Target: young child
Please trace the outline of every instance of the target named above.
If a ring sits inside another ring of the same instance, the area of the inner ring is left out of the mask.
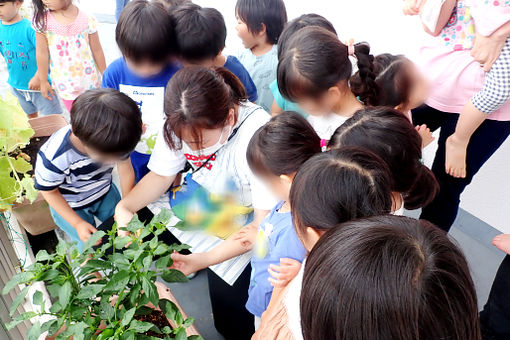
[[[257,228],[245,228],[220,245],[206,253],[197,253],[189,255],[173,254],[173,258],[175,267],[187,274],[225,261],[233,257],[249,251],[254,244],[255,251],[251,262],[252,272],[246,307],[255,317],[255,327],[259,325],[261,315],[267,308],[273,289],[268,270],[271,265],[279,265],[282,258],[288,258],[301,262],[305,256],[305,251],[293,228],[290,206],[288,198],[294,175],[305,161],[320,151],[320,140],[308,122],[302,117],[293,112],[284,112],[271,120],[257,131],[248,145],[247,154],[248,163],[255,175],[262,179],[280,201]]]
[[[302,286],[300,308],[304,340],[326,339],[331,340],[360,339],[426,339],[481,340],[476,292],[467,261],[460,248],[452,242],[445,233],[430,223],[409,218],[392,216],[378,216],[344,223],[325,234],[317,243],[307,257]]]
[[[73,4],[72,0],[33,0],[34,8],[34,25],[36,29],[38,79],[40,83],[40,92],[46,98],[51,100],[54,91],[48,79],[48,71],[55,87],[66,108],[69,112],[73,102],[77,96],[87,90],[100,87],[101,75],[106,68],[106,64],[97,29],[97,22],[95,18],[85,13]]]
[[[134,152],[130,155],[135,173],[135,182],[139,181],[150,171],[147,167],[158,134],[162,129],[165,115],[163,106],[165,89],[170,79],[178,69],[177,65],[170,60],[174,51],[173,42],[173,28],[169,16],[160,3],[150,2],[146,0],[134,0],[126,5],[119,19],[116,29],[116,41],[123,56],[110,64],[104,74],[101,87],[116,89],[126,94],[136,102],[141,110],[144,127],[144,133]]]
[[[356,56],[363,81],[367,84],[367,91],[376,91],[376,86],[369,71],[371,64],[371,58],[369,46],[365,44],[347,46],[340,42],[335,34],[321,27],[305,27],[294,34],[286,45],[279,62],[277,76],[279,90],[284,97],[298,104],[306,112],[311,115],[307,118],[322,139],[329,140],[336,128],[342,124],[358,110],[363,108],[363,104],[358,100],[349,87],[349,80],[352,74],[352,66],[349,56]]]
[[[351,90],[363,101],[365,105],[376,106],[386,106],[394,108],[401,111],[412,123],[411,110],[418,107],[423,104],[428,97],[429,91],[429,86],[428,82],[413,62],[402,55],[382,54],[375,57],[372,64],[373,72],[378,89],[376,97],[371,97],[371,92],[367,93],[368,96],[364,96],[364,89],[366,86],[363,82],[359,71],[354,74],[350,81]],[[434,139],[430,130],[426,125],[416,126],[416,128],[422,139],[422,149],[430,144]]]
[[[336,31],[331,23],[325,18],[317,14],[304,14],[288,23],[285,27],[278,41],[277,48],[278,61],[286,50],[286,46],[289,40],[296,32],[305,27],[310,26],[314,26],[321,27],[335,34],[336,36]],[[284,98],[279,91],[277,80],[274,80],[270,85],[270,89],[272,93],[274,100],[271,110],[271,115],[273,116],[285,111],[295,111],[305,116],[308,116],[298,105]]]
[[[166,10],[170,13],[175,8],[184,4],[189,3],[192,1],[190,0],[152,0],[153,2],[157,2],[163,5]]]
[[[257,89],[249,73],[241,63],[235,56],[225,56],[222,52],[225,47],[225,43],[227,32],[224,20],[222,14],[217,10],[213,8],[204,8],[190,2],[182,5],[172,10],[170,14],[174,28],[176,39],[176,43],[180,60],[183,65],[199,65],[209,67],[224,67],[229,70],[239,78],[246,90],[250,101],[256,102],[257,98]]]
[[[365,148],[376,154],[387,163],[392,173],[393,181],[392,185],[395,214],[403,214],[403,208],[410,209],[416,209],[424,206],[433,200],[439,189],[434,174],[421,162],[422,152],[421,146],[422,142],[419,135],[407,118],[395,109],[384,107],[370,107],[359,111],[336,130],[329,144],[329,148],[341,148],[347,146],[355,146]]]
[[[276,78],[276,71],[278,63],[277,52],[277,43],[280,36],[287,21],[287,15],[285,5],[283,0],[238,0],[236,7],[236,13],[237,23],[236,30],[246,50],[239,57],[239,59],[249,72],[256,86],[258,94],[257,104],[261,106],[269,113],[274,100],[269,86]]]
[[[324,233],[341,223],[360,218],[385,214],[389,213],[392,206],[390,189],[391,181],[390,172],[384,161],[372,153],[360,148],[346,147],[341,149],[328,151],[314,156],[301,166],[294,179],[290,194],[290,201],[294,226],[299,237],[307,251],[311,250]],[[299,305],[303,274],[303,266],[297,276],[283,289],[275,289],[268,308],[262,317],[262,324],[252,339],[257,340],[275,339],[279,340],[302,339]]]
[[[9,74],[8,83],[10,85],[11,91],[17,98],[21,106],[29,118],[35,118],[39,115],[58,114],[62,113],[59,100],[55,95],[51,95],[51,100],[47,99],[38,92],[39,88],[39,83],[37,75],[36,46],[35,32],[30,23],[27,19],[21,17],[19,12],[24,0],[0,0],[0,53],[4,58],[6,62]]]
[[[114,215],[115,207],[120,200],[119,192],[112,182],[112,169],[117,162],[121,183],[122,194],[126,195],[130,191],[133,182],[132,169],[128,157],[136,145],[142,133],[142,123],[139,110],[135,102],[125,95],[113,89],[93,89],[81,94],[73,104],[71,111],[71,125],[62,128],[53,134],[41,148],[38,154],[35,170],[35,186],[42,194],[50,206],[51,213],[56,225],[60,227],[74,241],[78,243],[78,248],[82,250],[83,244],[96,231],[95,218],[103,221]]]

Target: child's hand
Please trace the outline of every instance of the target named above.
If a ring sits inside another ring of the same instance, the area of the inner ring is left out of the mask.
[[[257,235],[258,229],[256,226],[252,225],[248,225],[243,228],[238,232],[232,236],[234,240],[240,242],[242,246],[248,250],[251,250],[255,244]]]
[[[36,74],[29,82],[28,87],[30,90],[39,91],[40,91],[40,81],[38,75]]]
[[[207,265],[204,260],[205,260],[203,253],[199,253],[186,255],[181,254],[175,251],[171,256],[173,263],[170,268],[180,270],[183,274],[187,276],[200,270],[207,268]]]
[[[416,129],[420,136],[422,140],[422,149],[424,148],[434,141],[435,138],[432,136],[432,132],[430,130],[427,126],[428,125],[422,124],[424,125],[416,126]]]
[[[492,244],[502,251],[508,254],[510,254],[510,234],[501,234],[497,236],[492,240]]]
[[[53,100],[54,95],[55,97],[55,92],[47,80],[46,82],[41,82],[40,87],[40,91],[43,96],[44,97],[49,100]]]
[[[295,278],[298,273],[300,269],[302,264],[298,261],[293,259],[287,258],[280,258],[280,266],[278,266],[271,264],[268,270],[271,276],[268,280],[270,281],[273,287],[281,288],[286,287],[289,282]]]
[[[408,15],[412,16],[420,14],[421,7],[423,0],[405,0],[404,2],[403,9],[403,14]]]
[[[446,150],[445,171],[450,175],[456,178],[466,178],[466,161],[467,145],[469,144],[463,141],[459,140],[455,134],[452,134],[446,141]]]
[[[79,238],[84,242],[88,241],[88,240],[91,236],[93,233],[97,232],[97,229],[86,221],[83,220],[73,226],[77,231]],[[100,242],[99,240],[97,244],[100,244],[101,240]]]

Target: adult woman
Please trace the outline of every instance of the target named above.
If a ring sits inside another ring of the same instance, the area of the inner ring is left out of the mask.
[[[453,7],[452,16],[440,17],[433,33],[439,35],[431,45],[422,48],[420,55],[423,68],[432,80],[432,93],[424,106],[413,110],[413,122],[417,125],[425,124],[433,131],[441,127],[438,150],[432,168],[440,186],[440,191],[433,202],[423,209],[421,217],[436,224],[446,232],[450,229],[457,215],[461,194],[482,166],[504,142],[510,133],[510,101],[498,110],[486,116],[486,120],[468,122],[472,133],[467,147],[466,174],[465,178],[455,178],[448,174],[445,167],[447,153],[445,146],[458,127],[459,113],[465,105],[483,87],[485,76],[484,71],[488,71],[493,63],[498,57],[505,42],[510,35],[509,5],[497,1],[491,2],[457,0],[449,0],[443,5]]]
[[[212,69],[196,66],[183,69],[176,73],[167,86],[165,97],[166,121],[162,132],[158,137],[148,166],[151,171],[137,185],[117,206],[115,219],[121,226],[127,224],[135,212],[154,201],[168,190],[177,176],[188,164],[192,171],[186,176],[184,188],[189,192],[195,190],[196,195],[191,193],[193,204],[188,204],[185,191],[170,194],[172,208],[186,223],[198,217],[200,223],[206,220],[188,210],[195,204],[207,206],[213,205],[208,199],[212,193],[217,197],[227,197],[243,207],[253,207],[254,211],[252,224],[257,225],[276,203],[250,170],[246,158],[247,146],[255,131],[269,120],[269,116],[263,109],[247,101],[246,92],[238,79],[225,68]],[[234,262],[230,265],[212,272],[208,270],[210,294],[216,328],[228,339],[248,339],[254,331],[253,318],[244,307],[247,297],[250,269],[246,262]],[[173,231],[183,243],[190,244],[195,251],[200,251],[197,247],[202,239],[213,247],[222,241],[211,236],[197,237],[195,232],[191,238],[188,232]],[[235,218],[248,222],[251,216],[246,214]],[[224,280],[235,282],[231,287]]]

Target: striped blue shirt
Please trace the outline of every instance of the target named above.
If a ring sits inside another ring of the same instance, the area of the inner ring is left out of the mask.
[[[113,165],[103,165],[95,162],[90,158],[76,149],[71,142],[70,138],[71,130],[70,124],[56,131],[41,148],[38,154],[35,170],[35,188],[42,191],[50,191],[58,188],[60,192],[71,207],[75,209],[84,208],[93,204],[107,194],[111,186]]]

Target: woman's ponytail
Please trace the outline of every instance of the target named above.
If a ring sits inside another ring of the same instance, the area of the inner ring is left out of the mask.
[[[377,76],[374,71],[374,56],[370,54],[370,48],[369,43],[363,42],[354,45],[354,53],[357,59],[358,72],[351,79],[350,85],[353,92],[355,94],[363,101],[365,105],[373,106],[377,105],[379,95],[380,91],[376,79]]]
[[[223,67],[217,67],[213,69],[219,75],[230,88],[232,93],[232,99],[235,104],[239,104],[244,101],[248,100],[248,96],[244,87],[242,83],[237,76],[235,76],[232,72],[227,69]]]
[[[410,210],[417,209],[427,205],[432,202],[432,201],[439,192],[439,185],[432,171],[420,162],[418,162],[415,169],[415,180],[409,191],[405,193],[402,193],[404,202],[404,207]]]

